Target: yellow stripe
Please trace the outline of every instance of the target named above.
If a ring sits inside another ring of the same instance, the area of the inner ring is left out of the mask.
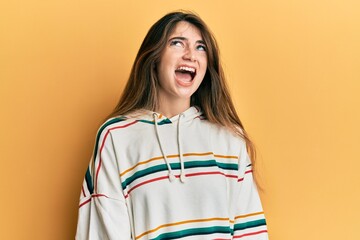
[[[233,156],[219,155],[213,154],[213,152],[206,152],[204,153],[186,153],[182,155],[185,156],[200,156],[213,155],[218,158],[227,158],[238,159],[238,157],[237,156]],[[146,160],[142,162],[137,163],[137,164],[121,173],[120,176],[122,176],[131,171],[140,165],[141,165],[154,161],[161,159],[163,159],[163,157],[161,156],[157,157],[155,157],[148,160]],[[174,158],[179,157],[179,154],[175,154],[177,155],[167,155],[167,158]]]
[[[190,220],[178,222],[161,225],[160,226],[156,228],[143,233],[135,237],[135,239],[138,239],[150,233],[157,231],[162,228],[167,227],[179,225],[183,224],[199,222],[216,221],[230,221],[229,218],[207,218],[209,219],[204,219]]]
[[[244,215],[236,216],[235,219],[236,221],[236,219],[247,218],[247,217],[259,215],[264,214],[264,212],[255,212],[257,213],[253,213]]]
[[[214,155],[215,157],[222,158],[229,158],[238,159],[238,156],[233,156],[219,155]]]
[[[212,152],[207,152],[203,153],[186,153],[182,155],[184,156],[202,156],[211,155],[214,153]]]
[[[155,157],[145,161],[137,163],[137,164],[121,173],[120,176],[122,176],[128,172],[132,170],[138,166],[144,164],[157,160],[162,159],[164,158],[161,156],[159,157]],[[169,155],[166,157],[170,158],[179,157],[179,155]]]

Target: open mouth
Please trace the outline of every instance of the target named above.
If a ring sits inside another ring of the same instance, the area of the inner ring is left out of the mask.
[[[194,78],[196,75],[196,69],[191,67],[181,66],[175,70],[175,74],[178,79],[185,82],[191,82]]]

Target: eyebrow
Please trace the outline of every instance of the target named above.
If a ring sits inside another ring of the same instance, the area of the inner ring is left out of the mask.
[[[172,37],[174,38],[170,38],[169,41],[176,40],[176,39],[181,40],[187,41],[188,42],[189,41],[188,38],[182,37]],[[196,43],[204,44],[205,46],[205,42],[202,40],[197,40]]]

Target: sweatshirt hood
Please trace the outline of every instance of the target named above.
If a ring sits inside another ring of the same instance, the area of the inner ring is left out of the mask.
[[[160,113],[159,113],[152,111],[143,109],[139,110],[137,110],[126,115],[127,118],[132,118],[138,120],[138,121],[147,123],[154,124],[155,118],[154,120],[154,115],[155,113],[157,117],[156,120],[158,124],[159,125],[166,124],[175,123],[180,120],[179,119],[181,116],[181,122],[183,123],[191,121],[197,118],[203,119],[204,118],[203,113],[199,107],[197,106],[192,106],[183,112],[170,118],[167,117]]]

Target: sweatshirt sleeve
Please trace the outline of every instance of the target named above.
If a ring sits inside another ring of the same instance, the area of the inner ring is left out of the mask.
[[[234,232],[233,239],[237,239],[240,238],[246,240],[267,240],[268,236],[266,222],[261,202],[256,185],[254,181],[252,172],[251,161],[247,153],[245,144],[242,145],[239,161],[239,169],[238,184],[236,198],[235,202],[234,227]]]
[[[93,156],[91,160],[84,179],[81,191],[78,218],[76,237],[77,240],[103,240],[107,239],[116,240],[116,239],[127,240],[131,239],[131,229],[127,207],[124,195],[122,191],[120,180],[119,171],[110,130],[105,129],[99,130],[96,141]]]

